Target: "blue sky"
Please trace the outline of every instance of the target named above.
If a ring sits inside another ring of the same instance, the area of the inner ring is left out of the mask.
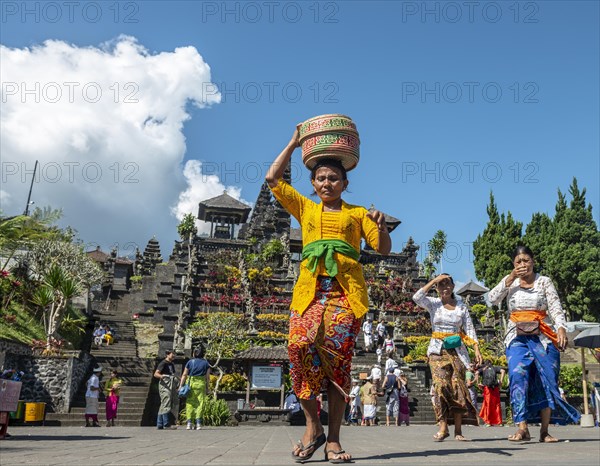
[[[322,113],[344,113],[355,119],[361,138],[361,162],[350,175],[350,191],[345,200],[367,206],[372,204],[404,222],[393,234],[394,250],[399,252],[409,236],[423,246],[439,228],[445,231],[451,243],[443,267],[462,283],[474,277],[469,246],[486,225],[489,194],[493,190],[500,211],[509,211],[526,224],[534,211],[553,212],[559,187],[565,193],[574,176],[585,189],[598,223],[600,165],[599,160],[599,3],[594,1],[478,2],[471,11],[463,2],[274,2],[170,2],[142,2],[98,3],[102,16],[94,22],[99,10],[83,1],[71,16],[64,5],[59,12],[39,2],[29,2],[30,13],[24,17],[20,2],[3,2],[1,45],[19,49],[36,46],[51,38],[82,48],[95,47],[124,35],[134,37],[149,55],[172,53],[176,48],[192,46],[210,68],[210,81],[205,89],[210,95],[220,91],[220,102],[202,108],[188,103],[189,120],[182,119],[182,149],[168,168],[142,188],[165,195],[169,206],[177,202],[177,191],[165,188],[172,184],[185,187],[183,167],[188,160],[200,160],[204,174],[218,176],[221,183],[253,203],[261,186],[264,168],[290,139],[295,123]],[[121,218],[110,228],[100,227],[115,211],[96,199],[81,211],[65,206],[65,222],[75,225],[85,242],[104,245],[136,243],[142,248],[154,233],[161,242],[164,257],[170,253],[177,220],[168,209],[147,210],[148,217],[128,219],[140,225],[138,231]],[[43,191],[41,184],[33,189],[44,194],[35,204],[59,207],[62,197],[53,198],[55,192],[72,190],[70,183],[55,183],[52,190]],[[122,153],[121,165],[135,159],[141,176],[158,162],[156,157]],[[295,155],[295,184],[301,192],[309,193],[308,173],[302,169],[299,149]],[[22,211],[24,182],[6,197],[6,213]],[[2,162],[19,162],[19,155],[3,146]],[[127,186],[120,186],[122,198],[122,209],[127,210]],[[142,97],[146,89],[141,84],[137,91]],[[129,82],[125,71],[119,81]]]

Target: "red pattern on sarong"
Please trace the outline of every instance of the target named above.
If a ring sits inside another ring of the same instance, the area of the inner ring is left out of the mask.
[[[290,373],[295,394],[300,399],[315,399],[322,389],[327,389],[329,379],[333,380],[348,393],[351,385],[351,364],[355,342],[362,320],[354,315],[342,288],[336,280],[324,277],[317,280],[317,289],[314,299],[302,315],[291,310],[288,350],[290,361]]]

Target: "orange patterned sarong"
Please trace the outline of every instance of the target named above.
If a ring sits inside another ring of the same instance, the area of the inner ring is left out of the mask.
[[[347,393],[351,388],[351,364],[356,336],[359,331],[362,319],[356,317],[352,311],[342,288],[335,279],[327,277],[318,277],[315,297],[303,315],[291,310],[288,350],[290,361],[290,373],[295,394],[300,399],[315,399],[321,390],[327,388],[329,381],[334,381]]]

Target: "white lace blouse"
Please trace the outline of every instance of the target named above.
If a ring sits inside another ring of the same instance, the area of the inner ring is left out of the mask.
[[[432,328],[432,332],[439,332],[456,334],[462,332],[477,342],[477,336],[469,313],[467,308],[462,302],[458,301],[454,310],[448,310],[443,305],[441,299],[427,296],[425,291],[421,288],[414,294],[413,299],[416,304],[428,310],[430,314]],[[443,342],[441,339],[431,338],[427,353],[427,355],[441,353]],[[456,352],[466,368],[470,364],[470,360],[467,349],[463,343],[462,345],[456,348]]]
[[[506,297],[509,314],[516,311],[523,310],[545,310],[548,314],[544,321],[550,325],[554,324],[555,328],[566,328],[565,324],[566,322],[565,313],[562,307],[556,290],[550,278],[536,274],[532,288],[529,289],[520,287],[520,279],[516,278],[508,288],[505,283],[508,276],[504,277],[498,285],[489,292],[488,299],[492,304],[497,305]],[[507,348],[516,336],[516,327],[515,323],[509,320],[507,326],[507,331],[504,342]],[[551,340],[541,333],[540,340],[546,349]]]

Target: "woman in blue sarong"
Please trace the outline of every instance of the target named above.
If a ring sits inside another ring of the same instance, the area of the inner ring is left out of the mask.
[[[513,255],[514,270],[500,282],[489,294],[489,301],[493,304],[498,304],[506,297],[510,318],[505,339],[510,385],[510,395],[513,419],[519,427],[516,433],[507,439],[518,442],[532,439],[528,427],[528,422],[541,423],[539,442],[552,443],[559,441],[548,433],[548,428],[551,420],[556,423],[578,422],[581,414],[561,398],[558,386],[558,379],[560,371],[560,351],[564,351],[568,342],[565,325],[566,319],[556,290],[551,280],[534,272],[534,255],[527,246],[518,246]],[[552,329],[552,323],[557,330]]]

